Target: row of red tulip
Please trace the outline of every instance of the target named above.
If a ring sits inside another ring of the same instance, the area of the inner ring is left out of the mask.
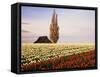
[[[29,63],[21,65],[21,71],[28,71],[43,70],[53,70],[54,68],[54,70],[72,68],[79,68],[83,67],[81,68],[88,67],[94,67],[95,65],[95,51],[93,50],[90,51],[77,54],[75,54],[68,56],[64,56],[60,57],[52,58],[46,61],[38,61],[35,63]]]

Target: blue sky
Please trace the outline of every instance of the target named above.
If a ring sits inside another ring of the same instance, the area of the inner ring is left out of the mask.
[[[58,23],[60,30],[59,28],[59,33],[60,33],[58,42],[73,42],[71,43],[76,42],[92,42],[92,44],[95,40],[95,11],[91,10],[85,10],[69,9],[55,8],[56,12],[58,15]],[[21,10],[22,20],[21,18],[22,34],[22,41],[25,42],[32,42],[36,40],[39,36],[48,36],[49,38],[49,29],[54,8],[48,8],[38,7],[34,7],[22,6]]]

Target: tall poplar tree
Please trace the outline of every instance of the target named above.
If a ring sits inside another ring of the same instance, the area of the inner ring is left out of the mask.
[[[57,15],[55,11],[55,8],[54,10],[51,22],[50,27],[50,39],[52,43],[56,43],[58,41],[59,37],[59,28],[57,20]]]

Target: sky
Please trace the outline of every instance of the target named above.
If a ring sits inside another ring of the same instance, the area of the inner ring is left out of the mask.
[[[37,7],[27,6],[22,6],[21,9],[21,22],[22,30],[21,28],[22,36],[22,42],[33,42],[37,40],[39,36],[48,36],[49,39],[49,28],[50,26],[53,13],[54,8],[55,9],[58,16],[59,35],[59,39],[58,41],[59,43],[63,43],[67,42],[69,43],[80,42],[78,43],[83,42],[84,42],[88,43],[86,42],[94,43],[95,41],[95,11],[93,10],[88,10],[72,9],[56,8]]]

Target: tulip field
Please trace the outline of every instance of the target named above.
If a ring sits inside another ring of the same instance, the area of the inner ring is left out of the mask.
[[[21,49],[21,71],[25,72],[32,71],[46,71],[55,70],[62,69],[77,68],[93,67],[95,66],[95,45],[93,44],[69,44],[65,43],[51,44],[41,44],[23,43]]]

